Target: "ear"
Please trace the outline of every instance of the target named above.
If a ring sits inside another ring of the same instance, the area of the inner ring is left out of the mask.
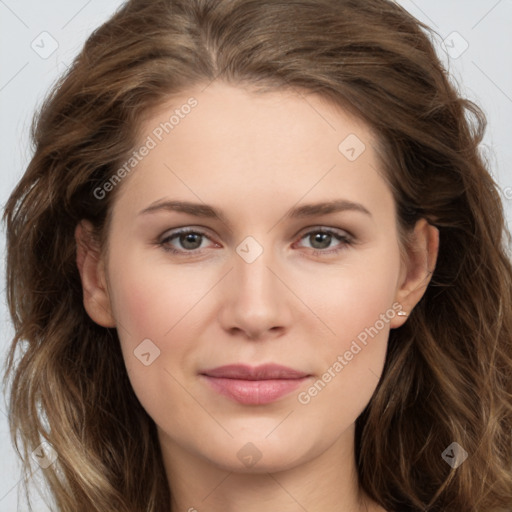
[[[402,310],[409,314],[406,316],[395,316],[390,323],[392,329],[403,325],[413,309],[423,296],[431,279],[436,264],[439,247],[439,233],[438,229],[430,224],[423,218],[418,220],[405,250],[405,261],[403,261],[399,280],[399,286],[396,293],[395,300],[402,305]]]
[[[92,236],[93,226],[89,221],[83,220],[76,227],[75,232],[75,236],[77,252],[77,256],[76,260],[82,282],[84,307],[92,320],[96,323],[104,327],[115,327],[115,321],[112,312],[105,274],[104,263],[97,243]]]

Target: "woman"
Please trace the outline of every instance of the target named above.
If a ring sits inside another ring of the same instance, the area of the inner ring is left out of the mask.
[[[16,333],[8,358],[11,430],[21,438],[23,460],[40,462],[58,511],[298,510],[391,511],[502,511],[512,509],[511,265],[506,252],[506,233],[500,197],[478,151],[486,122],[479,108],[456,94],[421,24],[392,1],[306,0],[296,3],[265,0],[131,0],[90,37],[78,58],[44,105],[34,125],[35,156],[6,205],[8,298]]]

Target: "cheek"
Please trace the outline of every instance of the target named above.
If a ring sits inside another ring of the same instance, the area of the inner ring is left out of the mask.
[[[297,276],[296,283],[303,283],[297,293],[317,316],[317,324],[325,334],[324,341],[340,350],[353,339],[378,322],[377,327],[386,332],[389,322],[385,321],[385,330],[380,319],[387,313],[387,321],[394,317],[395,312],[392,306],[395,300],[399,272],[400,260],[398,248],[390,244],[382,244],[382,248],[350,253],[342,264],[327,268],[311,277]]]
[[[349,418],[357,418],[374,393],[384,366],[391,320],[396,313],[392,306],[395,300],[400,258],[398,248],[390,244],[382,244],[382,249],[359,253],[345,265],[333,268],[332,272],[320,274],[315,278],[315,286],[304,286],[303,291],[311,307],[323,322],[313,319],[326,334],[316,338],[316,347],[320,363],[316,368],[317,380],[298,397],[299,404],[308,405],[306,409],[310,414],[328,409],[342,422]]]
[[[201,299],[212,285],[201,271],[188,271],[178,266],[165,262],[165,255],[156,263],[153,259],[150,264],[147,259],[133,255],[127,254],[120,265],[112,265],[113,272],[111,272],[112,304],[115,318],[121,326],[125,336],[130,337],[134,343],[141,337],[153,338],[157,340],[163,340],[165,336],[181,322]]]
[[[172,414],[176,415],[192,406],[179,383],[182,379],[176,370],[184,367],[189,353],[195,349],[191,341],[195,306],[207,292],[206,285],[199,287],[200,277],[198,272],[191,280],[192,273],[185,273],[168,265],[157,266],[127,253],[121,263],[112,267],[110,282],[113,291],[112,304],[125,365],[133,389],[138,399],[151,417],[163,423],[170,421],[171,412],[163,405],[168,400],[173,402]]]
[[[131,254],[127,252],[122,258],[112,259],[110,275],[111,303],[126,368],[133,388],[141,403],[149,408],[159,395],[169,377],[165,372],[170,353],[176,361],[182,360],[187,339],[176,334],[187,324],[187,312],[198,299],[199,292],[188,286],[183,276],[176,272],[166,278],[164,270],[137,256],[135,252]],[[167,342],[173,336],[172,346]]]

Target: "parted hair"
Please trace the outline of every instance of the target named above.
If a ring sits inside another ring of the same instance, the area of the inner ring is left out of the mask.
[[[361,488],[388,511],[510,512],[512,508],[512,273],[507,230],[499,191],[480,148],[486,125],[485,115],[475,103],[463,97],[434,49],[435,33],[391,0],[132,0],[123,4],[108,21],[92,33],[66,73],[58,80],[34,116],[31,132],[34,154],[6,204],[3,217],[7,235],[6,294],[15,334],[6,359],[4,385],[8,398],[11,436],[24,467],[24,488],[31,486],[32,452],[45,440],[58,457],[43,473],[54,511],[66,512],[169,512],[171,496],[154,423],[134,395],[125,367],[116,330],[95,325],[84,309],[81,281],[76,262],[75,226],[83,219],[91,220],[102,248],[108,241],[109,219],[122,183],[100,200],[93,191],[109,180],[136,147],[142,118],[174,95],[216,80],[262,92],[282,90],[316,93],[353,113],[374,131],[380,163],[395,200],[400,235],[404,240],[421,217],[440,230],[439,258],[426,292],[402,328],[391,329],[383,374],[371,399],[356,423],[356,459]],[[442,454],[455,442],[469,455],[457,468],[447,463]]]

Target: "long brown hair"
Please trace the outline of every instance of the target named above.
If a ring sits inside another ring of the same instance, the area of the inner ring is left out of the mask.
[[[4,385],[10,384],[10,430],[29,479],[31,452],[46,440],[58,456],[43,472],[59,512],[100,511],[168,511],[170,497],[154,423],[137,400],[127,376],[116,330],[98,326],[85,314],[73,232],[80,219],[91,219],[102,244],[108,240],[108,219],[122,183],[100,200],[95,193],[118,169],[136,147],[141,118],[174,94],[217,79],[262,90],[290,89],[317,93],[358,115],[379,135],[377,149],[395,198],[401,232],[406,234],[418,219],[425,218],[440,231],[440,250],[436,268],[425,294],[404,326],[391,331],[385,368],[374,395],[356,423],[356,455],[361,487],[387,510],[504,512],[512,510],[512,267],[507,255],[507,234],[499,192],[478,149],[485,129],[485,116],[475,104],[459,96],[434,51],[430,31],[396,3],[386,0],[307,0],[280,2],[273,0],[131,0],[90,36],[80,54],[52,91],[35,118],[31,131],[35,154],[5,206],[4,220],[7,228],[7,298],[16,334],[8,355]],[[456,469],[442,455],[455,441],[469,454]]]

